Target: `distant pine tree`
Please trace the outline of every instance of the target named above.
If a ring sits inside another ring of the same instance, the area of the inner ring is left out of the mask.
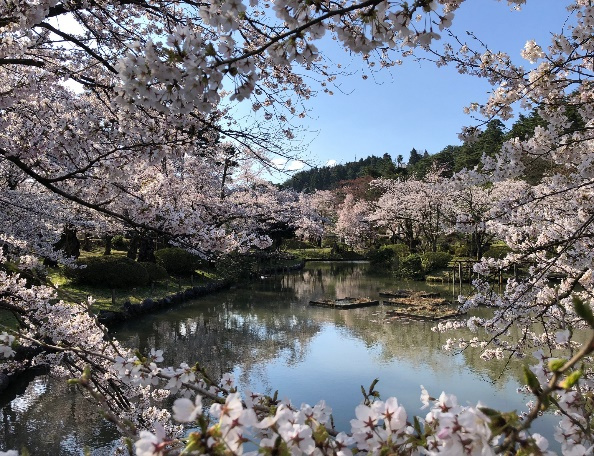
[[[296,191],[312,192],[318,190],[326,190],[338,188],[338,183],[367,176],[375,178],[380,177],[392,178],[405,171],[405,168],[398,169],[394,163],[390,154],[386,153],[381,157],[372,155],[364,159],[362,158],[356,161],[343,164],[339,164],[331,167],[325,166],[295,173],[292,177],[283,183],[282,187],[292,189]]]
[[[409,166],[412,166],[419,162],[422,158],[422,157],[414,147],[410,152],[408,163]]]

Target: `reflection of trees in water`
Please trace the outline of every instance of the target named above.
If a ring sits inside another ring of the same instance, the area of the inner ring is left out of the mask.
[[[365,274],[370,265],[357,263],[311,263],[307,268],[299,273],[291,275],[284,279],[285,286],[293,290],[297,299],[304,303],[312,299],[327,298],[341,298],[347,296],[377,296],[378,291],[384,288],[393,280],[388,277],[372,280]]]
[[[74,387],[67,384],[64,378],[53,379],[48,376],[42,376],[36,378],[24,387],[17,398],[0,409],[0,417],[2,425],[0,436],[4,449],[19,449],[25,446],[32,455],[78,455],[84,446],[97,449],[93,454],[112,454],[113,441],[119,437],[113,426],[108,423],[96,412],[97,408],[79,393],[73,393]]]
[[[280,278],[270,278],[267,282],[281,289],[289,289],[293,290],[298,301],[305,303],[311,299],[324,298],[341,298],[347,296],[366,296],[379,298],[379,291],[403,288],[427,291],[440,291],[444,297],[451,297],[452,293],[451,284],[432,284],[424,282],[406,281],[398,280],[391,274],[379,269],[375,269],[367,263],[352,263],[342,262],[338,263],[310,262],[303,271]],[[460,291],[456,289],[456,295]]]
[[[382,323],[383,311],[376,309],[361,309],[343,310],[313,309],[308,312],[310,317],[321,322],[329,322],[337,326],[347,328],[350,333],[363,341],[368,347],[375,346],[381,347],[380,361],[384,362],[396,359],[402,359],[418,365],[426,365],[438,372],[451,372],[453,359],[442,351],[442,347],[448,338],[472,337],[469,331],[454,331],[442,334],[431,331],[434,323],[396,321],[391,323]],[[305,305],[310,299],[352,296],[368,296],[377,298],[379,291],[387,289],[410,288],[422,290],[437,290],[447,297],[452,288],[448,285],[435,286],[420,282],[401,282],[389,276],[370,273],[369,265],[353,263],[310,263],[307,268],[299,273],[268,281],[270,286],[283,290],[289,290],[293,292],[297,301]],[[480,358],[483,349],[470,347],[462,352],[463,364],[480,376],[492,382],[501,384],[510,378],[522,382],[521,362],[514,360],[510,363],[506,360],[497,360],[485,361]],[[491,311],[487,309],[478,310],[487,316]],[[510,337],[518,337],[514,333]]]
[[[445,352],[442,348],[448,338],[471,337],[470,331],[466,330],[450,331],[446,333],[438,333],[430,330],[436,323],[413,321],[394,321],[390,323],[382,322],[384,310],[379,307],[379,310],[365,309],[354,309],[350,311],[335,311],[333,323],[337,326],[346,326],[351,334],[365,342],[367,346],[378,346],[381,350],[379,355],[380,361],[385,362],[397,359],[405,360],[413,365],[426,365],[436,372],[448,373],[452,371],[454,352],[450,353]],[[522,382],[521,364],[517,361],[513,362],[508,366],[506,360],[497,360],[485,361],[480,358],[483,349],[470,347],[462,352],[464,362],[455,363],[466,367],[480,376],[494,383],[505,382],[510,378]]]
[[[143,352],[157,346],[164,350],[165,362],[175,365],[183,361],[198,361],[207,368],[213,377],[220,377],[223,373],[231,371],[236,365],[241,365],[245,372],[249,372],[254,365],[277,358],[282,353],[289,364],[296,364],[304,359],[309,342],[320,329],[319,323],[311,319],[307,313],[293,310],[288,302],[265,292],[240,290],[221,296],[222,302],[204,305],[197,301],[195,305],[185,307],[177,312],[164,314],[153,321],[148,329],[141,324],[132,326],[118,334],[118,338],[126,345],[137,344]]]
[[[242,376],[241,383],[248,384],[251,378],[268,387],[266,368],[270,362],[279,359],[290,365],[296,365],[305,359],[310,343],[325,323],[337,326],[362,341],[369,347],[380,347],[379,361],[383,363],[396,359],[419,365],[426,365],[436,372],[452,372],[452,359],[442,352],[441,347],[449,337],[460,337],[460,332],[438,334],[429,330],[434,324],[418,322],[381,323],[382,308],[339,310],[307,307],[309,299],[326,297],[361,296],[365,295],[376,297],[379,290],[401,288],[436,289],[419,282],[403,283],[389,277],[367,274],[368,265],[343,263],[312,263],[303,271],[287,275],[270,277],[236,289],[218,293],[181,305],[160,313],[147,316],[120,328],[114,335],[125,345],[138,346],[144,353],[155,347],[165,350],[165,365],[176,365],[183,361],[199,361],[216,378],[238,366]],[[10,404],[2,409],[3,441],[6,446],[17,448],[24,442],[31,448],[43,448],[43,454],[68,454],[66,449],[58,447],[60,439],[76,443],[72,446],[88,445],[95,448],[103,447],[115,437],[106,424],[88,412],[91,408],[81,394],[66,391],[67,385],[62,379],[47,382],[50,393],[37,394],[33,382],[24,396],[32,405],[23,410],[12,408]],[[498,379],[504,368],[504,361],[483,362],[480,358],[481,349],[467,349],[456,362],[491,380]],[[518,362],[503,374],[503,380],[513,377],[521,380]],[[272,390],[284,385],[270,385]]]
[[[347,328],[351,334],[365,342],[368,347],[375,346],[381,347],[380,361],[384,362],[396,359],[405,359],[412,363],[429,365],[436,372],[450,372],[452,367],[452,358],[443,352],[442,347],[448,338],[472,337],[470,331],[465,330],[453,331],[442,334],[431,331],[435,323],[425,322],[409,322],[395,321],[391,323],[382,323],[383,310],[374,309],[330,310],[317,310],[310,313],[313,318]],[[377,297],[380,290],[404,288],[440,291],[445,298],[452,292],[451,285],[430,285],[423,282],[407,282],[399,281],[371,270],[368,265],[339,263],[335,264],[311,264],[292,284],[297,295],[306,297],[318,294],[322,288],[334,290],[334,295],[326,293],[326,297],[363,296]],[[514,379],[519,382],[523,382],[522,361],[495,360],[485,361],[480,358],[483,349],[470,347],[462,352],[465,365],[480,376],[496,384],[502,384],[509,379]],[[479,316],[486,317],[491,314],[491,309],[478,309]],[[511,333],[510,338],[516,338],[520,335]]]

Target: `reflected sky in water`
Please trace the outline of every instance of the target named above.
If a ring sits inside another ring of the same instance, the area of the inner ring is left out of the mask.
[[[384,399],[394,394],[410,413],[424,415],[419,399],[421,383],[436,397],[444,390],[456,394],[462,404],[483,401],[489,406],[506,410],[523,410],[527,399],[516,393],[521,377],[521,364],[513,364],[506,369],[504,361],[483,362],[479,350],[453,354],[440,350],[446,339],[458,334],[441,334],[431,331],[433,324],[425,322],[383,322],[384,307],[344,310],[308,307],[309,300],[350,296],[378,298],[378,291],[403,288],[438,291],[445,297],[452,297],[451,284],[433,286],[420,282],[399,283],[392,277],[371,272],[368,263],[309,263],[304,270],[292,274],[267,277],[141,318],[118,328],[112,333],[125,344],[137,346],[145,352],[155,347],[165,350],[165,365],[175,365],[183,361],[200,361],[215,377],[233,371],[241,388],[270,393],[278,388],[280,397],[289,397],[297,404],[325,399],[333,408],[337,427],[346,429],[361,398],[360,385],[368,387],[375,377],[381,379],[377,387]],[[35,454],[80,454],[74,449],[89,446],[98,455],[112,453],[115,436],[112,428],[88,411],[94,408],[65,384],[65,380],[40,377],[19,392],[14,392],[0,411],[3,424],[0,439],[3,448],[18,448],[24,444]],[[39,446],[36,435],[48,435],[49,429],[53,446]],[[547,417],[537,430],[550,429],[555,417]]]

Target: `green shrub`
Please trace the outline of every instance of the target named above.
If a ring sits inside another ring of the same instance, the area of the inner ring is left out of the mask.
[[[386,249],[391,251],[394,252],[394,256],[399,258],[403,258],[411,254],[409,247],[407,245],[403,244],[392,244],[390,245],[386,245],[381,247],[381,249]]]
[[[443,252],[447,252],[451,254],[455,254],[455,246],[448,242],[441,242],[439,243],[438,244],[438,251]]]
[[[117,235],[112,238],[111,243],[112,248],[116,250],[124,251],[128,251],[130,244],[130,240],[125,238],[123,235]]]
[[[392,270],[398,270],[402,259],[410,255],[410,251],[407,245],[401,244],[382,245],[379,249],[373,249],[369,251],[368,258],[371,264],[384,266]]]
[[[379,247],[387,245],[391,245],[391,239],[387,237],[380,237],[375,240],[375,244]]]
[[[507,245],[503,244],[495,244],[490,247],[485,253],[484,251],[483,257],[491,258],[500,259],[504,258],[507,254],[511,252],[511,249]]]
[[[458,244],[455,248],[455,256],[460,257],[467,257],[469,254],[469,250],[467,245],[465,244]]]
[[[330,235],[325,237],[322,239],[322,248],[329,247],[331,248],[339,242],[338,236],[334,235]]]
[[[390,249],[380,248],[378,249],[372,249],[368,252],[367,257],[372,265],[384,265],[386,266],[391,264],[395,256],[394,251]]]
[[[442,269],[447,267],[453,256],[447,252],[427,252],[422,255],[422,262],[423,268],[425,272],[429,272],[438,269]]]
[[[247,278],[257,270],[257,260],[253,257],[232,253],[218,258],[216,262],[216,271],[223,277],[227,279],[234,279]]]
[[[149,284],[149,275],[143,265],[123,256],[99,256],[77,261],[78,265],[85,267],[74,269],[66,269],[66,276],[81,284],[109,288],[116,288],[142,286]]]
[[[162,266],[154,263],[148,262],[142,262],[138,264],[140,264],[144,267],[148,274],[149,278],[149,282],[155,282],[167,280],[169,277],[167,270]]]
[[[176,247],[172,247],[170,248],[166,248],[155,251],[155,256],[157,260],[157,264],[163,267],[170,275],[177,276],[182,276],[191,275],[199,265],[200,260],[197,256],[190,253],[183,249]]]
[[[346,260],[363,260],[364,258],[362,254],[353,250],[343,250],[336,253],[338,254],[335,255],[331,255],[331,259],[337,257]]]
[[[398,272],[401,277],[414,279],[415,280],[422,280],[424,276],[422,261],[421,255],[416,254],[412,254],[405,257],[401,260],[400,265]]]

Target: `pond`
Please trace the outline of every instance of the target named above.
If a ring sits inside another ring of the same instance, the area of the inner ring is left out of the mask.
[[[241,389],[271,393],[278,389],[280,398],[288,397],[295,403],[307,402],[313,405],[323,398],[332,407],[337,427],[346,430],[361,399],[360,385],[368,387],[376,377],[380,380],[377,387],[383,398],[395,395],[408,413],[424,416],[420,401],[420,385],[424,385],[434,397],[444,391],[457,395],[461,404],[482,402],[491,407],[507,410],[524,410],[528,398],[517,393],[522,377],[520,364],[480,360],[480,350],[468,350],[461,353],[444,352],[441,347],[453,333],[441,334],[431,331],[435,323],[414,321],[383,322],[384,306],[348,310],[308,307],[309,300],[350,296],[367,296],[377,298],[379,291],[400,288],[440,291],[445,298],[452,295],[451,285],[430,285],[423,282],[400,282],[389,276],[372,272],[368,263],[309,262],[304,270],[290,274],[267,277],[150,315],[118,327],[112,334],[123,343],[136,346],[147,353],[153,347],[164,349],[165,365],[176,365],[183,361],[200,361],[215,377],[227,372],[233,373]],[[112,427],[90,411],[96,408],[61,379],[40,376],[26,385],[8,392],[2,404],[1,413],[0,449],[26,447],[34,454],[80,454],[85,446],[97,455],[112,453],[117,437]],[[534,429],[544,434],[550,433],[556,417],[546,416]],[[488,314],[489,309],[478,309],[477,313]]]

